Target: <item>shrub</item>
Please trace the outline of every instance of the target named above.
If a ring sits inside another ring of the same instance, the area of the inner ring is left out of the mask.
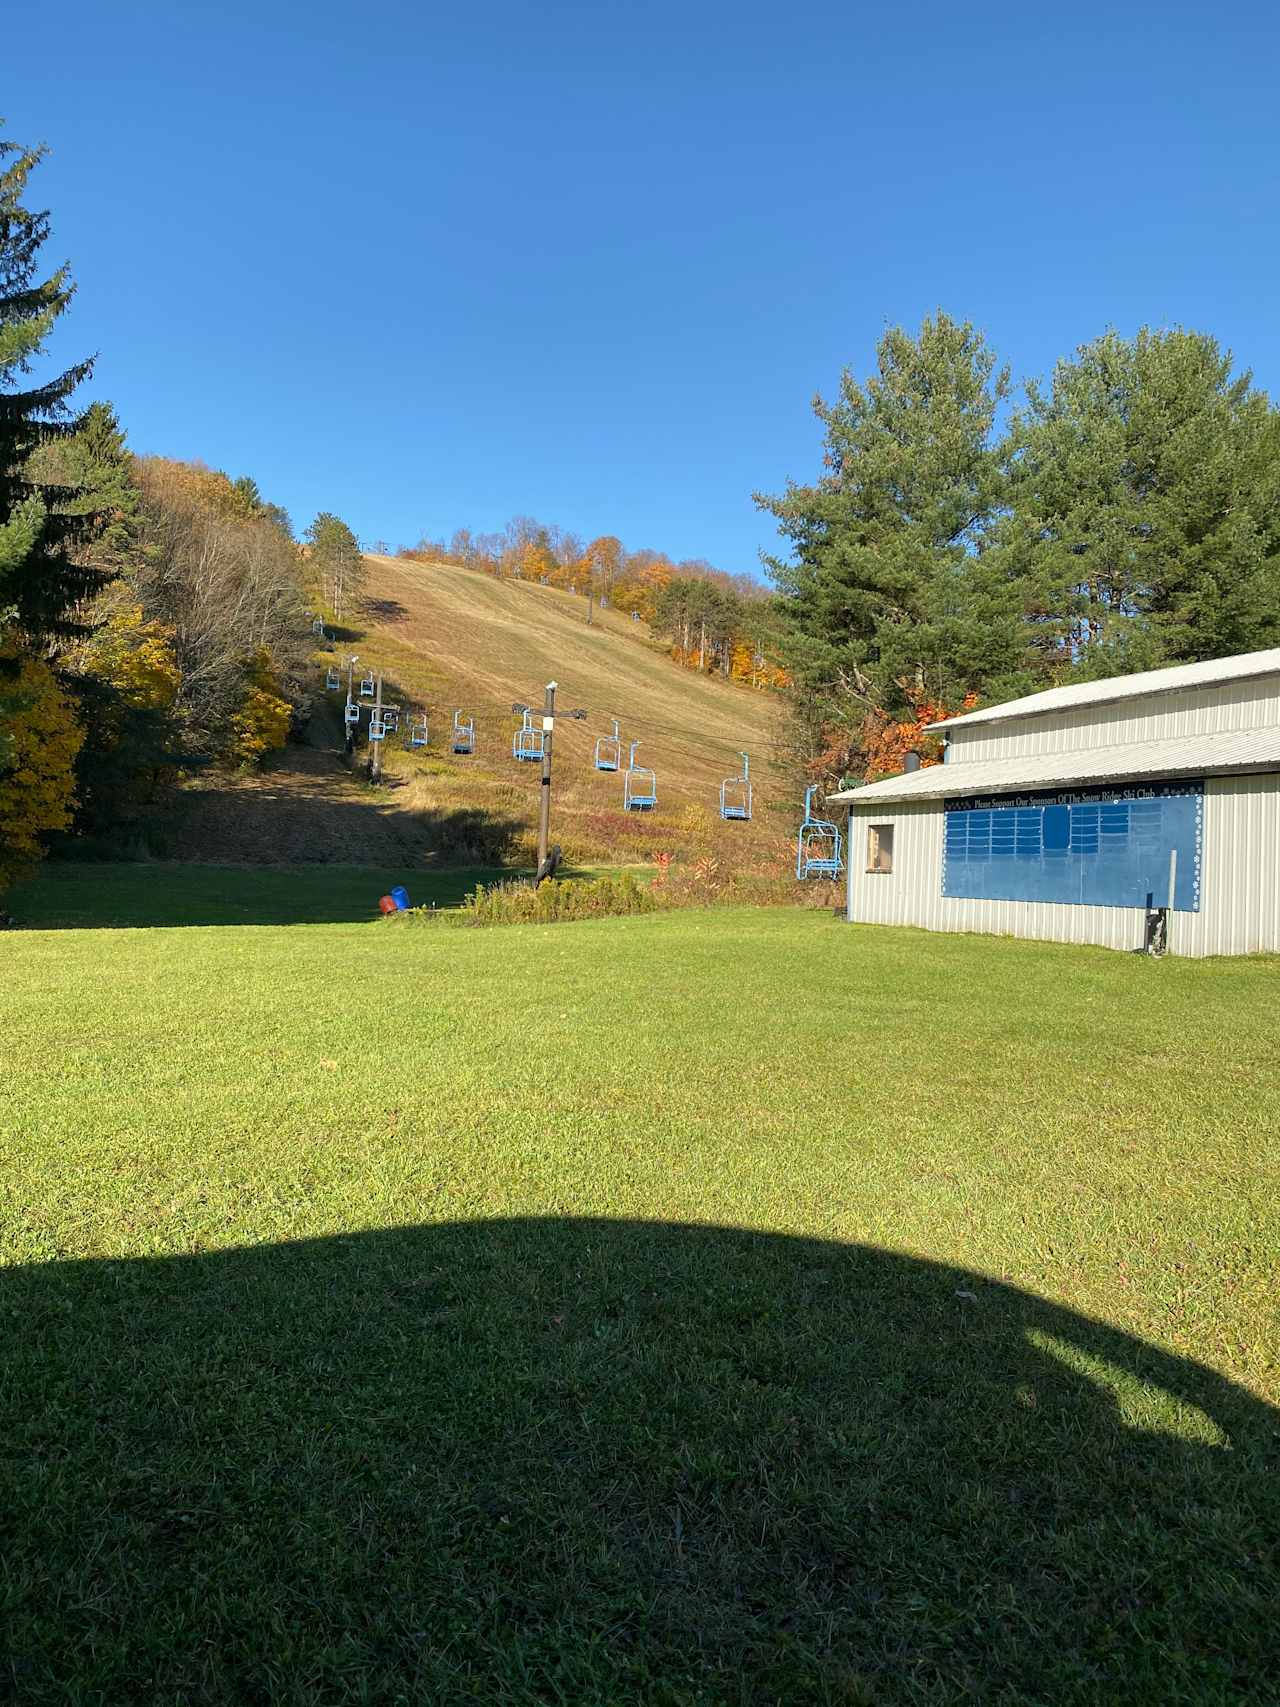
[[[650,887],[639,883],[631,872],[588,880],[549,880],[536,887],[529,881],[516,881],[489,886],[478,886],[455,912],[424,915],[462,926],[520,923],[543,923],[656,912],[664,903]]]

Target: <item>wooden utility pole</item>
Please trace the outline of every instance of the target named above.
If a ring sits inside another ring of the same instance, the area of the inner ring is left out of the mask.
[[[548,869],[550,802],[552,767],[552,748],[554,729],[554,708],[557,683],[553,681],[546,684],[544,701],[543,736],[538,839],[538,867],[537,882],[550,873]]]
[[[539,883],[553,874],[560,861],[560,846],[551,847],[549,841],[552,759],[555,719],[555,696],[558,684],[552,680],[545,688],[542,728],[543,733],[538,838],[538,863],[534,883]],[[512,713],[528,719],[532,718],[532,708],[521,702],[512,705]],[[579,708],[562,715],[581,721],[588,716],[587,710]]]
[[[371,711],[371,725],[376,724],[381,736],[376,740],[370,739],[369,777],[371,782],[378,783],[381,777],[382,761],[382,744],[385,734],[382,718],[382,689],[383,683],[382,672],[377,673],[375,685],[375,704]]]
[[[354,728],[347,718],[347,707],[354,703],[354,669],[358,661],[358,657],[350,654],[347,661],[347,686],[346,705],[344,709],[344,753],[349,760],[354,756],[356,741]]]

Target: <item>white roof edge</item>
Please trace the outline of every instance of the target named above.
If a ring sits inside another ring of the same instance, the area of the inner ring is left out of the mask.
[[[1034,694],[955,716],[929,725],[929,734],[974,724],[1027,718],[1166,692],[1185,691],[1280,673],[1280,647],[1249,653],[1179,665],[1046,689]]]
[[[935,801],[972,794],[1020,793],[1068,786],[1137,781],[1153,775],[1223,775],[1266,774],[1280,771],[1280,760],[1218,766],[1206,763],[1166,764],[1158,769],[1110,771],[1101,772],[1082,770],[1071,775],[1034,781],[1021,780],[989,781],[979,786],[969,783],[949,787],[945,792],[934,790],[924,794],[920,789],[876,792],[883,784],[873,784],[825,797],[826,805],[848,805],[909,802],[918,799]],[[898,777],[883,782],[899,782]]]
[[[1076,751],[931,766],[826,796],[828,804],[850,806],[940,800],[948,796],[1011,793],[1098,783],[1119,783],[1166,776],[1195,776],[1280,773],[1280,729],[1280,725],[1257,730],[1216,733]]]

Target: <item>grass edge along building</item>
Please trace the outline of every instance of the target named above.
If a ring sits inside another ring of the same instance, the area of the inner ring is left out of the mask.
[[[944,741],[944,762],[832,795],[848,812],[847,918],[851,921],[907,925],[1136,949],[1147,944],[1149,909],[1166,908],[1167,949],[1183,956],[1280,951],[1280,648],[1052,689],[935,724]]]

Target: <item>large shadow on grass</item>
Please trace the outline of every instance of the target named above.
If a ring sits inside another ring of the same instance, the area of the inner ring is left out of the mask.
[[[255,925],[272,926],[368,922],[379,918],[379,897],[403,885],[414,907],[456,908],[477,885],[499,883],[517,875],[507,867],[421,868],[407,861],[403,864],[362,867],[323,864],[283,868],[151,863],[101,865],[71,862],[46,864],[35,879],[14,889],[6,899],[18,928],[37,930]]]
[[[267,772],[248,790],[208,788],[185,798],[172,843],[182,857],[270,864],[344,863],[373,865],[385,860],[427,863],[500,865],[508,861],[528,828],[510,815],[481,806],[399,808],[397,786],[368,790],[368,799],[336,799],[328,794],[307,795],[299,789],[294,773]]]
[[[0,1684],[22,1702],[825,1703],[1274,1702],[1278,1413],[1219,1376],[1014,1288],[882,1251],[712,1228],[546,1220],[417,1227],[181,1258],[51,1263],[0,1272],[0,1499],[6,1654]]]

